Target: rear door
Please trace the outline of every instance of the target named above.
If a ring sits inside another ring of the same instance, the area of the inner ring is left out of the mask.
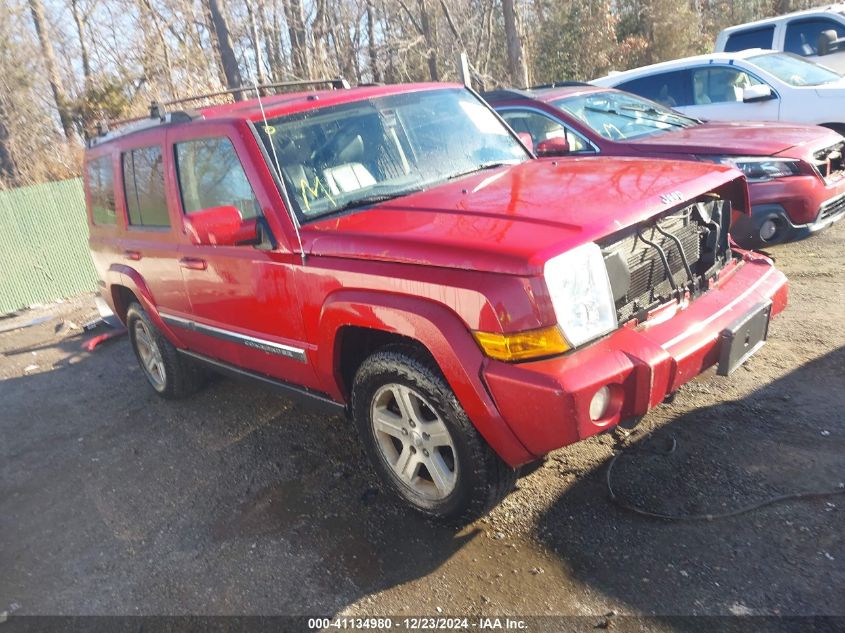
[[[191,308],[190,315],[175,315],[174,324],[188,331],[194,349],[200,353],[255,372],[308,387],[316,387],[316,380],[308,362],[311,347],[305,343],[295,276],[301,263],[300,256],[293,251],[278,228],[273,233],[278,245],[268,250],[247,242],[231,246],[195,245],[184,233],[180,251],[181,272]],[[176,189],[180,222],[184,228],[183,218],[203,209],[222,206],[235,206],[242,212],[244,237],[254,235],[256,222],[282,208],[280,198],[260,153],[248,149],[256,144],[247,125],[208,122],[173,129],[168,136],[173,168],[171,175]]]
[[[126,222],[125,229],[117,240],[119,258],[124,266],[134,270],[141,276],[158,311],[184,312],[189,309],[179,264],[179,238],[174,228],[174,217],[167,201],[166,164],[162,130],[157,130],[132,134],[131,145],[123,144],[118,158],[119,177],[115,178],[115,196],[121,223]]]

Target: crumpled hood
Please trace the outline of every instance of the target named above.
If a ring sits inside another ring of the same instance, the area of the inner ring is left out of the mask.
[[[590,157],[552,160],[534,160],[479,173],[366,209],[304,225],[301,232],[304,247],[308,255],[372,260],[523,275],[541,274],[545,262],[551,257],[586,242],[598,240],[741,177],[737,170],[702,162]]]
[[[709,155],[760,156],[773,156],[797,146],[822,146],[828,138],[828,145],[835,142],[835,131],[816,126],[767,122],[707,122],[700,125],[630,141],[631,146],[645,153],[673,153]]]

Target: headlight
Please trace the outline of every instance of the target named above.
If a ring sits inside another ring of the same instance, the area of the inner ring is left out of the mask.
[[[801,172],[799,160],[764,157],[704,156],[699,156],[700,159],[735,167],[744,173],[749,182],[762,182],[784,177],[797,175]]]
[[[570,345],[574,347],[592,340],[617,328],[617,320],[615,306],[605,263],[600,248],[594,243],[588,243],[546,261],[544,275],[559,325]]]

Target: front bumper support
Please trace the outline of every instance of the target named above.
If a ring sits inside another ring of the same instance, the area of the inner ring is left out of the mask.
[[[720,361],[720,336],[770,303],[771,316],[783,310],[787,301],[787,280],[767,258],[749,253],[745,260],[724,271],[715,286],[688,304],[674,306],[671,310],[636,327],[624,327],[585,347],[551,359],[518,364],[511,364],[487,359],[482,370],[483,377],[503,418],[527,449],[538,456],[611,428],[624,420],[642,416],[691,379]],[[594,421],[590,414],[590,401],[603,386],[610,391],[610,403],[603,418]]]

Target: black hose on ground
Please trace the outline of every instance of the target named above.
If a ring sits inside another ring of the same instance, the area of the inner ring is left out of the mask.
[[[612,471],[619,458],[626,454],[641,452],[648,452],[664,456],[673,454],[677,447],[677,439],[671,435],[671,447],[665,451],[658,451],[641,448],[623,448],[613,456],[608,465],[606,473],[606,486],[611,502],[623,509],[646,517],[669,521],[710,521],[734,517],[749,513],[768,506],[789,501],[817,498],[845,494],[845,487],[841,483],[838,489],[821,491],[810,491],[791,493],[771,497],[762,501],[730,511],[721,513],[692,514],[672,515],[659,512],[637,506],[619,497],[614,490],[612,483]]]

